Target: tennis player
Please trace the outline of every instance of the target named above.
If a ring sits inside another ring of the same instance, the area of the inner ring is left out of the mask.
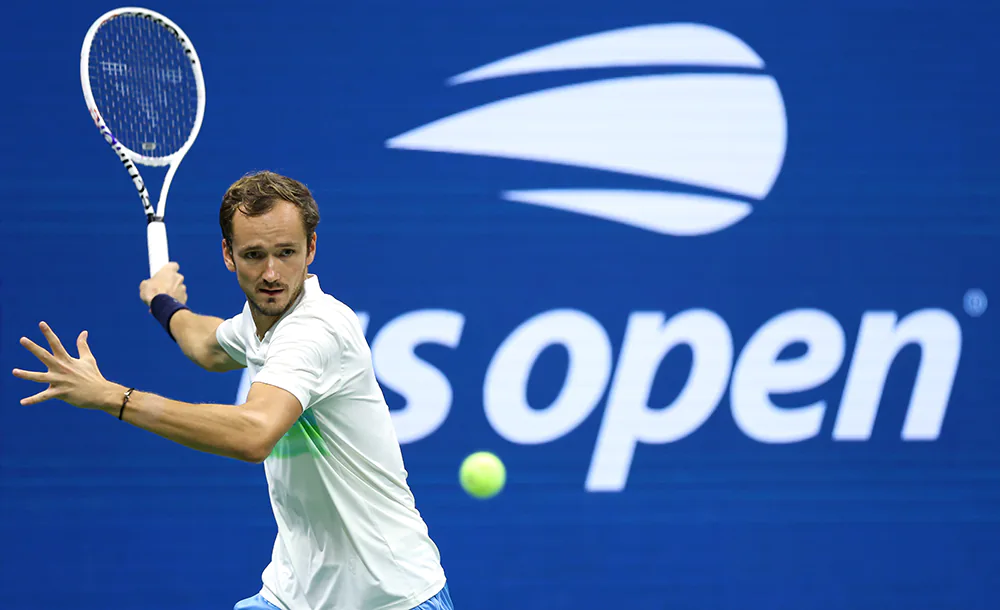
[[[316,255],[318,209],[310,190],[298,181],[269,171],[241,177],[224,194],[220,212],[223,260],[247,297],[242,313],[226,319],[197,314],[187,307],[186,288],[174,262],[140,284],[140,297],[187,357],[207,371],[225,371],[246,367],[253,382],[243,405],[187,404],[108,381],[102,376],[83,331],[77,339],[79,358],[72,357],[46,322],[39,323],[50,351],[23,337],[20,342],[47,367],[46,373],[14,369],[15,377],[49,385],[46,389],[21,401],[26,406],[57,398],[80,408],[101,410],[135,426],[197,450],[264,465],[277,534],[259,593],[236,604],[235,610],[453,610],[438,549],[415,505],[388,408],[374,374],[370,351],[355,312],[322,289],[318,277],[307,270]]]

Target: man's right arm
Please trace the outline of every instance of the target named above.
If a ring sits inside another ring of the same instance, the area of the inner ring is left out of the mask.
[[[244,365],[233,359],[220,344],[216,332],[223,320],[217,317],[196,314],[189,309],[180,309],[169,318],[169,330],[184,354],[196,364],[209,371],[222,372],[243,368]],[[157,295],[164,294],[185,305],[187,299],[187,292],[177,263],[169,262],[151,278],[144,280],[140,283],[140,298],[149,306]]]
[[[184,354],[196,364],[206,370],[214,372],[224,372],[244,367],[234,359],[222,348],[216,337],[216,331],[223,322],[222,318],[197,314],[188,309],[184,309],[176,312],[170,319],[170,331]]]

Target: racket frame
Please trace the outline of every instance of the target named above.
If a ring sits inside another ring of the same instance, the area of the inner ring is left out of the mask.
[[[169,261],[165,224],[164,220],[167,195],[175,173],[181,161],[195,141],[202,125],[206,98],[201,62],[190,39],[178,25],[164,15],[149,9],[138,7],[120,7],[107,12],[94,21],[86,35],[82,46],[80,67],[82,88],[89,112],[98,130],[123,164],[137,191],[147,218],[147,242],[151,277]],[[197,98],[196,114],[193,127],[185,143],[174,153],[161,157],[151,157],[132,150],[120,142],[111,131],[96,104],[91,87],[89,71],[89,61],[92,42],[99,28],[112,19],[129,15],[145,18],[166,29],[178,41],[191,63],[196,86]],[[155,210],[151,203],[149,192],[136,164],[154,167],[167,167]]]

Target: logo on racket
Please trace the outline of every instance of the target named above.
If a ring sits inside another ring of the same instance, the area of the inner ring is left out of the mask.
[[[523,75],[589,69],[649,68],[659,73],[596,78],[580,83],[554,87],[495,101],[436,120],[387,140],[389,148],[497,157],[574,166],[663,181],[659,189],[561,188],[505,191],[501,195],[505,200],[560,209],[669,235],[703,235],[727,228],[749,215],[755,203],[766,198],[779,174],[786,151],[787,124],[783,100],[775,79],[763,72],[764,61],[741,40],[717,28],[696,24],[656,24],[608,31],[556,43],[514,55],[452,77],[449,85]]]

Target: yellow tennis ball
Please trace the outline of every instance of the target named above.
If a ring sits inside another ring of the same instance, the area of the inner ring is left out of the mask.
[[[492,453],[484,451],[480,451],[467,456],[462,462],[459,473],[461,485],[469,495],[481,499],[491,498],[500,492],[505,485],[506,477],[505,466],[497,456]]]

